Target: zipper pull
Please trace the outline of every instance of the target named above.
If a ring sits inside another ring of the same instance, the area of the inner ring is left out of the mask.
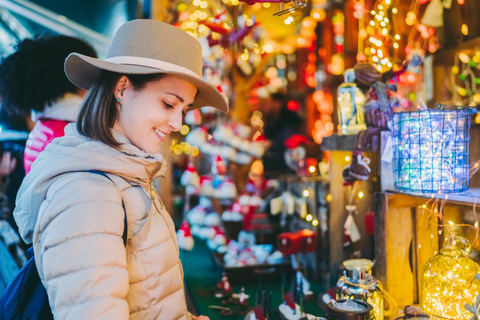
[[[160,212],[160,211],[158,207],[157,206],[155,199],[155,192],[153,180],[150,184],[150,190],[151,194],[150,194],[152,202],[156,209],[159,214]]]
[[[154,203],[155,201],[155,196],[154,185],[153,180],[150,184],[151,199]]]

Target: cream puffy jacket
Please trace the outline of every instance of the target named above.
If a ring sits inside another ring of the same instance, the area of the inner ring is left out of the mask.
[[[115,139],[123,144],[119,150],[109,147],[99,141],[91,140],[79,135],[74,123],[66,126],[65,137],[56,139],[40,154],[19,190],[14,215],[24,241],[33,243],[36,262],[40,277],[47,289],[50,305],[56,319],[190,319],[186,306],[183,282],[183,274],[173,222],[153,188],[152,180],[161,175],[165,169],[164,161],[160,155],[147,154],[130,144],[127,139],[115,132]],[[122,198],[125,202],[128,224],[128,241],[125,248],[122,238],[124,226],[124,212],[122,208]],[[103,176],[87,172],[89,170],[99,170],[108,174],[115,184]]]

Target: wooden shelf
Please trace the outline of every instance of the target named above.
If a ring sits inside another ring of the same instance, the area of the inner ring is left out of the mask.
[[[460,193],[444,193],[440,194],[408,192],[396,190],[386,190],[386,192],[394,194],[401,194],[415,197],[419,198],[428,199],[432,198],[441,200],[446,199],[450,204],[465,205],[474,205],[480,202],[480,188],[472,188]]]

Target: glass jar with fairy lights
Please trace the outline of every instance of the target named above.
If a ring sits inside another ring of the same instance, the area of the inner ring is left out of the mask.
[[[470,243],[466,238],[461,236],[461,226],[450,223],[444,226],[444,240],[443,247],[438,255],[435,256],[426,263],[422,270],[421,281],[422,288],[420,300],[423,311],[433,316],[464,320],[470,319],[471,315],[465,307],[466,303],[473,305],[477,296],[480,292],[480,281],[475,278],[475,274],[480,272],[480,266],[467,256],[471,249]]]
[[[355,80],[355,74],[353,69],[348,69],[344,71],[345,81],[338,88],[337,98],[338,104],[338,110],[339,128],[338,133],[343,135],[356,133],[367,128],[364,121],[364,110],[363,106],[366,100],[364,95],[354,82]]]

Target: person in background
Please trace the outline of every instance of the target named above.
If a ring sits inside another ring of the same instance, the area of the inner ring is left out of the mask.
[[[2,108],[10,113],[25,116],[28,121],[36,122],[25,147],[24,161],[25,173],[29,172],[33,163],[39,154],[53,139],[64,135],[64,127],[69,123],[75,121],[82,99],[85,92],[74,85],[66,78],[64,71],[64,60],[72,52],[78,52],[93,57],[97,56],[93,47],[83,40],[69,36],[59,35],[57,36],[45,36],[26,39],[18,43],[15,52],[3,59],[0,65],[0,92]]]
[[[158,152],[169,133],[181,130],[184,112],[206,106],[212,106],[223,111],[228,111],[228,104],[220,92],[202,79],[202,60],[201,45],[194,37],[174,26],[154,20],[132,20],[122,25],[114,36],[106,60],[100,60],[76,53],[70,54],[65,63],[66,76],[76,85],[88,91],[82,103],[77,122],[65,126],[65,136],[54,140],[39,156],[20,188],[14,215],[24,242],[33,243],[36,266],[47,292],[54,319],[195,319],[187,310],[182,269],[174,224],[153,186],[153,181],[166,171],[166,162]],[[199,320],[209,317],[199,316]]]
[[[303,133],[302,124],[303,123],[297,113],[290,111],[287,107],[287,99],[285,95],[281,93],[273,93],[261,109],[264,120],[264,134],[267,139],[271,141],[271,147],[267,149],[262,159],[264,166],[264,174],[267,179],[290,172],[284,158],[284,154],[286,150],[285,141],[293,134],[299,134]]]
[[[0,108],[0,202],[1,212],[0,219],[8,221],[16,231],[16,227],[12,213],[15,206],[15,201],[18,190],[25,175],[25,171],[22,164],[25,146],[29,133],[33,126],[33,122],[27,121],[30,119],[21,115],[8,113],[5,108]]]

